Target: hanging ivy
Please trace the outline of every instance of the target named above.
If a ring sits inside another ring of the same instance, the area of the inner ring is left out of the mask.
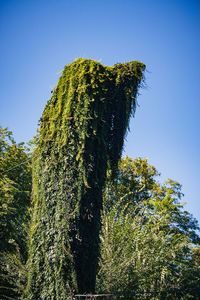
[[[66,295],[77,291],[82,293],[89,292],[94,292],[99,253],[99,231],[101,226],[102,190],[104,186],[108,165],[112,170],[114,175],[117,169],[118,160],[121,156],[122,148],[130,117],[135,112],[137,92],[142,80],[145,66],[142,62],[134,61],[109,67],[89,59],[79,59],[71,64],[66,65],[52,96],[45,107],[40,124],[39,139],[33,157],[33,210],[29,244],[28,279],[27,294],[30,299],[66,299]]]

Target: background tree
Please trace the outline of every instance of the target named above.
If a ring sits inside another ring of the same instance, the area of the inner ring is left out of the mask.
[[[19,297],[23,291],[26,279],[25,263],[27,259],[27,228],[29,220],[30,194],[31,194],[31,163],[30,158],[23,144],[16,144],[12,136],[12,133],[5,128],[0,128],[0,291],[1,299],[14,299]]]
[[[29,270],[27,291],[30,299],[66,299],[66,294],[76,289],[80,292],[94,292],[99,252],[99,232],[101,224],[102,191],[106,177],[106,172],[109,164],[114,177],[122,150],[124,138],[128,126],[130,115],[135,112],[137,91],[142,79],[145,67],[142,63],[135,61],[123,64],[118,64],[112,67],[106,67],[95,61],[86,59],[78,59],[73,63],[66,66],[51,99],[50,99],[45,108],[41,120],[38,145],[33,157],[33,198],[34,204],[30,238]]]
[[[199,244],[200,239],[197,233],[199,229],[197,222],[188,212],[183,210],[183,205],[180,201],[182,195],[180,184],[169,179],[166,183],[161,184],[157,181],[158,171],[152,166],[148,164],[147,160],[139,158],[134,160],[130,158],[126,157],[120,161],[120,171],[117,178],[113,181],[109,180],[105,189],[104,200],[104,207],[102,220],[103,224],[101,236],[101,257],[97,285],[99,292],[149,291],[157,291],[168,290],[166,294],[135,295],[135,299],[190,299],[199,294],[200,288],[200,269],[198,264]],[[175,289],[172,293],[169,291]],[[127,295],[125,299],[129,299]]]
[[[137,158],[134,160],[126,156],[119,163],[119,169],[118,176],[114,178],[110,176],[107,177],[107,183],[104,192],[104,208],[106,211],[112,208],[116,202],[120,201],[122,207],[128,204],[129,207],[135,208],[135,205],[150,199],[155,198],[159,199],[161,201],[167,195],[171,197],[175,203],[180,203],[183,194],[181,190],[182,188],[180,183],[171,179],[167,179],[164,183],[160,183],[159,178],[160,174],[154,166],[148,164],[147,159]],[[188,235],[194,243],[199,242],[199,238],[195,231],[198,227],[198,223],[188,211],[181,209],[178,207],[173,209],[173,222],[175,231],[180,231]],[[151,208],[149,200],[148,204]]]

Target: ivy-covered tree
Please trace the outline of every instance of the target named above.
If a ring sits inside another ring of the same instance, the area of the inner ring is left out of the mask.
[[[135,112],[137,92],[142,80],[145,67],[143,63],[135,61],[108,67],[90,59],[79,59],[66,66],[51,99],[47,103],[41,119],[37,148],[33,155],[33,211],[30,235],[28,283],[27,290],[29,299],[66,299],[67,294],[76,290],[82,293],[89,292],[94,292],[99,253],[99,233],[101,225],[102,191],[104,186],[108,165],[112,171],[112,175],[115,175],[130,117]]]
[[[25,263],[27,259],[27,234],[30,212],[29,214],[31,193],[31,162],[30,157],[23,144],[17,144],[12,137],[12,133],[5,128],[0,127],[0,299],[18,299],[23,292],[26,280],[26,274]]]

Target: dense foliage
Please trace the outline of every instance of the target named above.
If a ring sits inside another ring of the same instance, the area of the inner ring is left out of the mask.
[[[144,65],[138,61],[107,67],[91,60],[79,59],[65,68],[53,93],[44,110],[33,156],[33,166],[31,171],[30,156],[23,144],[16,144],[11,133],[5,129],[0,128],[0,299],[63,299],[77,292],[94,292],[96,283],[96,291],[100,293],[113,292],[127,292],[125,299],[193,299],[200,294],[200,239],[198,233],[199,228],[196,220],[183,208],[181,186],[178,182],[169,179],[162,184],[157,181],[159,174],[155,167],[148,164],[147,159],[133,159],[126,157],[120,160],[124,140],[130,117],[135,111],[137,93],[143,78]],[[30,206],[32,171],[33,171],[32,209]],[[28,259],[27,240],[29,251]]]
[[[29,212],[31,192],[31,167],[30,158],[23,144],[16,144],[11,133],[6,129],[0,128],[0,299],[14,299],[20,296],[23,292],[26,281],[26,275],[25,262],[27,259],[27,228],[29,221]]]
[[[161,185],[157,180],[159,172],[144,159],[139,158],[134,160],[127,157],[120,161],[118,176],[114,179],[108,176],[107,183],[104,193],[104,202],[102,215],[101,248],[101,256],[97,282],[97,292],[131,292],[135,291],[135,295],[126,295],[124,299],[174,299],[192,299],[199,294],[200,284],[200,257],[199,236],[197,235],[198,225],[196,221],[188,212],[183,210],[183,205],[180,201],[182,195],[180,183],[169,179]],[[1,236],[0,294],[2,299],[18,299],[25,289],[27,277],[26,263],[27,255],[26,241],[27,237],[27,225],[29,218],[29,212],[31,177],[30,160],[22,145],[17,145],[8,131],[1,129],[1,195],[1,216],[0,220]],[[155,291],[156,293],[142,294],[146,291]],[[7,184],[8,178],[12,179],[12,185]]]
[[[101,222],[102,194],[108,166],[110,167],[113,176],[116,172],[118,161],[121,155],[123,144],[129,121],[130,115],[134,113],[136,105],[136,95],[142,79],[145,67],[142,63],[135,61],[123,64],[118,64],[111,67],[106,67],[95,61],[86,59],[78,59],[73,63],[66,66],[51,99],[48,102],[42,115],[37,148],[33,155],[33,201],[34,205],[30,236],[28,285],[27,290],[29,299],[66,299],[66,294],[76,290],[80,292],[94,292],[99,252],[99,233]]]
[[[108,180],[104,195],[103,224],[101,235],[101,255],[100,266],[97,283],[97,288],[99,292],[136,292],[135,296],[131,295],[130,299],[192,299],[200,293],[200,268],[199,264],[200,246],[199,248],[200,241],[197,231],[199,228],[197,222],[188,212],[183,210],[183,205],[180,201],[182,195],[180,183],[170,180],[161,185],[156,179],[159,174],[155,168],[147,163],[147,160],[139,158],[134,160],[127,157],[120,161],[120,171],[116,180]],[[149,291],[155,291],[155,293],[149,294],[142,294]],[[125,298],[128,299],[128,293]]]

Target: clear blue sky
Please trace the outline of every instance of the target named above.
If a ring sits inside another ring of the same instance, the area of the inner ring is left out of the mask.
[[[63,69],[64,65],[72,62],[75,58],[79,57],[96,59],[107,65],[134,60],[139,60],[145,63],[147,67],[146,77],[147,89],[141,90],[138,100],[140,105],[137,110],[135,118],[131,122],[131,130],[128,135],[124,153],[134,158],[140,156],[149,158],[149,163],[154,164],[162,174],[162,179],[171,178],[177,180],[183,185],[184,199],[187,204],[186,208],[200,221],[200,201],[199,197],[200,177],[200,140],[199,136],[200,124],[199,113],[200,109],[199,94],[200,62],[199,58],[200,48],[199,36],[200,26],[200,1],[190,0],[163,0],[158,1],[150,0],[76,0],[0,0],[0,67],[1,100],[0,124],[12,130],[17,141],[29,141],[35,134],[38,121],[41,115],[45,104],[51,95],[50,91],[56,84],[60,75],[56,74]]]

